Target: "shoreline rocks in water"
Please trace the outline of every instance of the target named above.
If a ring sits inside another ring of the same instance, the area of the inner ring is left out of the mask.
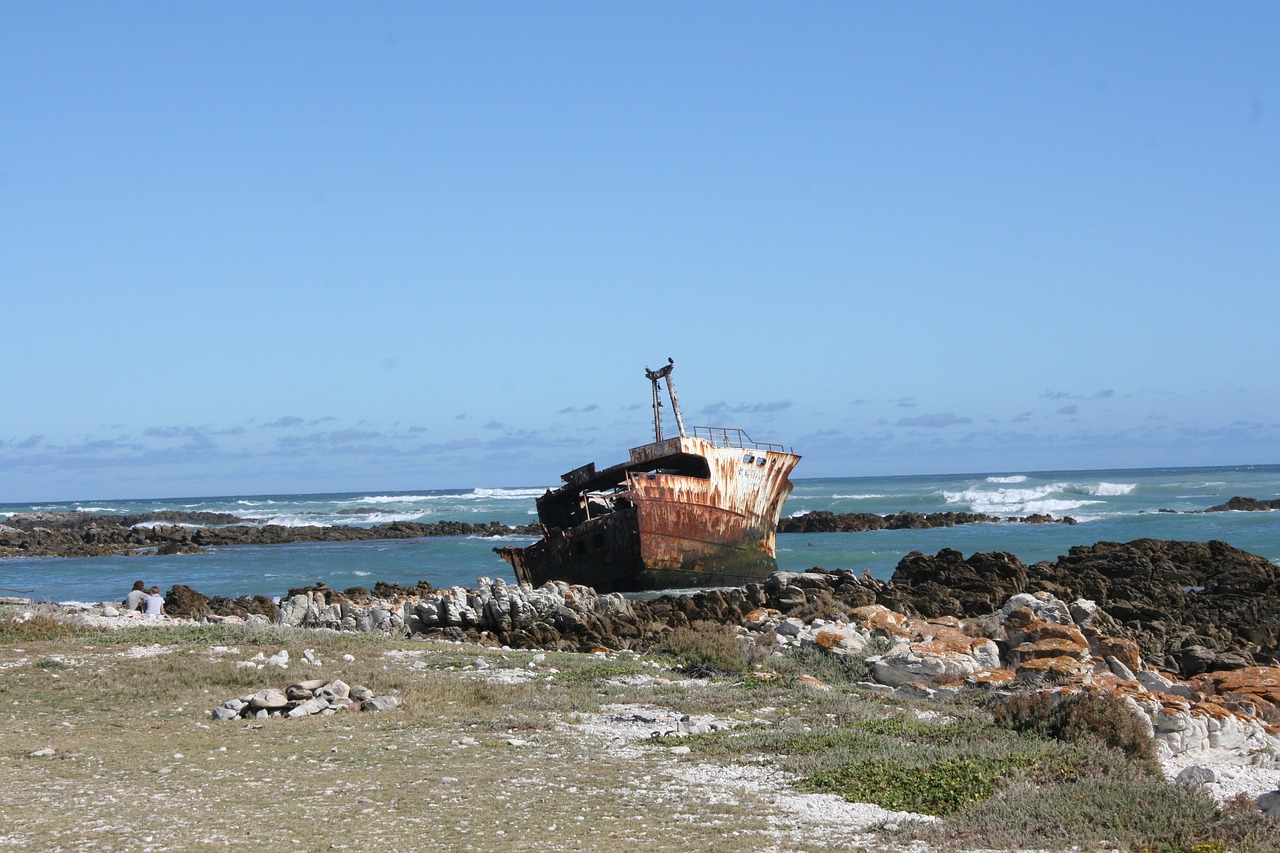
[[[911,512],[904,512],[880,516],[872,513],[854,513],[838,514],[827,511],[816,511],[781,519],[778,528],[778,533],[860,532],[889,529],[893,530],[906,529],[915,530],[950,527],[974,523],[1051,523],[1076,524],[1076,520],[1069,516],[1057,519],[1045,514],[1036,514],[1025,516],[998,517],[981,513],[949,512],[924,514]]]
[[[259,525],[240,517],[224,513],[167,511],[123,516],[78,511],[66,513],[37,512],[13,515],[0,524],[0,558],[22,556],[87,557],[128,555],[201,553],[209,547],[236,545],[266,545],[305,542],[333,542],[461,536],[543,535],[539,524],[511,526],[500,522],[472,523],[444,520],[428,523],[399,521],[367,527],[305,525],[301,526]],[[781,520],[779,533],[854,532],[884,529],[921,529],[947,527],[978,522],[1075,523],[1075,519],[1036,515],[1004,519],[982,514],[958,513],[837,514],[821,511]]]
[[[459,536],[543,535],[538,524],[512,526],[496,521],[477,524],[445,520],[429,523],[401,521],[364,527],[340,525],[287,526],[260,523],[231,514],[199,511],[162,511],[131,515],[115,515],[79,511],[63,513],[37,512],[16,514],[0,523],[0,558],[24,556],[87,557],[129,555],[199,553],[214,546],[354,541]],[[956,512],[927,513],[901,512],[886,515],[816,511],[780,519],[778,533],[814,533],[943,528],[976,523],[1077,524],[1072,516],[1057,518],[1047,514],[1001,517],[980,513]],[[1236,496],[1225,503],[1190,513],[1229,511],[1280,511],[1280,500],[1262,500]]]
[[[1211,507],[1199,512],[1249,511],[1275,511],[1280,510],[1280,499],[1270,500],[1262,500],[1246,497],[1234,496],[1225,503]]]
[[[200,553],[208,547],[236,545],[264,545],[303,542],[333,542],[477,535],[481,536],[540,535],[537,525],[509,526],[496,521],[475,524],[455,521],[420,523],[399,521],[367,527],[310,525],[306,526],[258,525],[247,519],[222,513],[166,511],[139,515],[120,516],[86,512],[17,514],[0,523],[0,558],[22,556],[84,557],[153,554]]]

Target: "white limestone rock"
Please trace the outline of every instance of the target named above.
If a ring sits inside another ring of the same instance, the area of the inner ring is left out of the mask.
[[[1034,593],[1020,593],[1013,596],[1004,604],[998,613],[1000,618],[1003,622],[1016,607],[1027,607],[1039,618],[1047,622],[1063,624],[1073,624],[1073,619],[1069,607],[1059,599],[1049,593],[1041,591]]]
[[[930,650],[923,644],[914,644],[907,646],[899,646],[880,656],[867,659],[878,682],[896,687],[912,682],[939,683],[962,681],[982,669],[972,655],[950,650]]]

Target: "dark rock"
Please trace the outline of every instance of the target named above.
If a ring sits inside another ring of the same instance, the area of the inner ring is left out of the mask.
[[[426,524],[401,522],[366,527],[253,525],[249,520],[223,513],[165,511],[145,514],[121,516],[83,512],[54,513],[46,512],[18,514],[7,519],[0,531],[0,556],[55,556],[76,557],[155,553],[200,553],[207,547],[243,544],[278,544],[296,542],[358,541],[470,535],[493,536],[513,534],[540,535],[536,524],[512,527],[496,522],[477,524],[449,521]]]
[[[1209,669],[1235,669],[1276,653],[1280,633],[1280,569],[1264,558],[1219,542],[1173,542],[1145,539],[1123,544],[1102,542],[1073,548],[1054,563],[1038,563],[1028,568],[1028,591],[1034,591],[1051,582],[1069,594],[1063,598],[1086,597],[1098,603],[1120,626],[1119,634],[1137,641],[1148,660],[1169,662],[1184,677]]]
[[[213,612],[209,605],[210,598],[184,585],[174,585],[165,595],[165,610],[169,616],[178,618],[201,619],[210,616]]]
[[[1225,503],[1207,508],[1204,512],[1241,511],[1265,511],[1280,510],[1280,499],[1272,500],[1262,500],[1246,497],[1234,496]]]
[[[1027,590],[1027,569],[1015,555],[1002,552],[976,553],[966,560],[960,552],[945,548],[932,558],[917,551],[906,555],[895,570],[890,587],[878,601],[886,606],[930,618],[945,616],[978,616],[994,612],[1013,595]]]
[[[885,529],[929,529],[955,526],[974,523],[994,523],[1003,521],[1033,523],[1060,523],[1075,524],[1077,520],[1067,517],[1059,520],[1044,514],[1004,519],[982,513],[950,512],[924,514],[909,512],[896,513],[882,516],[868,513],[837,514],[827,511],[817,511],[781,519],[778,528],[778,533],[860,532]]]
[[[208,603],[209,610],[216,616],[237,616],[242,618],[252,615],[261,616],[270,620],[274,621],[279,609],[278,605],[269,597],[261,595],[243,596],[233,599],[217,596],[212,597]]]

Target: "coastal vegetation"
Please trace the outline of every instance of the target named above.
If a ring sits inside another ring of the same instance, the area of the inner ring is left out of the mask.
[[[1203,793],[1162,779],[1121,704],[1097,697],[1052,704],[1033,699],[952,698],[913,702],[860,688],[869,648],[840,660],[817,649],[746,648],[716,624],[691,624],[646,653],[517,650],[355,633],[290,629],[275,625],[150,625],[110,631],[67,621],[51,608],[30,616],[0,607],[0,840],[36,849],[193,850],[262,844],[308,849],[589,850],[624,844],[636,850],[906,850],[914,843],[940,850],[1035,848],[1190,853],[1258,853],[1280,849],[1280,824],[1241,804],[1220,805]],[[322,674],[403,698],[400,711],[215,722],[210,710],[233,697]],[[829,804],[823,794],[944,819],[933,822],[885,817],[869,829],[789,814],[774,799],[784,787]],[[772,789],[717,788],[749,773],[771,774]],[[651,721],[667,711],[702,724],[677,732]],[[283,649],[291,653],[288,671],[261,661]]]

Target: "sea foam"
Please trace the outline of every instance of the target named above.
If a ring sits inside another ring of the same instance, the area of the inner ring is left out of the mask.
[[[1101,482],[1093,486],[1083,488],[1085,493],[1097,496],[1124,496],[1132,493],[1137,489],[1137,484],[1131,483],[1121,483]]]
[[[424,502],[448,498],[456,498],[460,495],[375,495],[342,502],[348,504],[371,504]]]
[[[547,489],[541,488],[475,488],[471,495],[478,498],[501,499],[517,499],[521,500],[539,497],[545,493]]]
[[[1069,492],[1069,484],[1059,482],[1019,489],[1015,488],[982,489],[974,488],[954,492],[944,491],[942,496],[950,504],[967,505],[971,512],[996,515],[1061,514],[1088,505],[1103,502],[1068,498],[1062,497]]]

